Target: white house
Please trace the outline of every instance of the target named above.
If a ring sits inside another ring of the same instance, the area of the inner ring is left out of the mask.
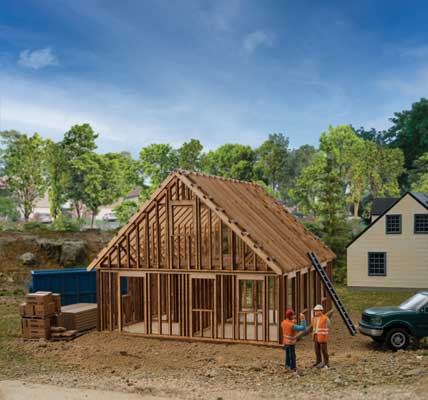
[[[358,288],[428,288],[428,194],[424,193],[407,192],[399,198],[393,200],[375,199],[375,213],[379,213],[372,216],[372,223],[347,246],[347,280],[348,286]],[[380,209],[382,204],[384,210]]]

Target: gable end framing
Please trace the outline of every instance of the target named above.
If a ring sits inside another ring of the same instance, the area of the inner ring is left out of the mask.
[[[140,232],[139,225],[148,215],[152,208],[153,203],[166,191],[165,204],[168,221],[170,221],[170,200],[168,195],[171,185],[175,179],[180,182],[205,206],[238,238],[275,274],[282,275],[283,273],[281,269],[273,258],[264,251],[261,246],[252,239],[250,234],[242,229],[226,212],[216,205],[211,198],[187,176],[187,172],[179,171],[174,171],[149,198],[140,209],[129,221],[115,236],[90,264],[86,269],[89,271],[106,263],[111,264],[111,256],[112,252],[117,251],[118,259],[120,259],[120,254],[127,254],[126,261],[129,267],[131,258],[133,263],[139,265],[140,259],[140,246],[136,244],[136,260],[131,257],[130,248],[130,237],[134,230],[136,243],[140,242]],[[158,237],[157,242],[157,246],[161,246],[160,229],[155,232]],[[169,236],[169,227],[165,227],[165,235]],[[170,246],[170,241],[169,239],[165,241],[165,246]],[[202,240],[196,235],[195,241]],[[158,212],[156,209],[156,219],[158,220]],[[157,267],[159,267],[159,257],[157,260]],[[169,258],[172,252],[167,251]],[[185,200],[181,200],[181,203],[185,202]],[[196,219],[195,224],[199,223]],[[167,222],[167,226],[171,222]],[[143,234],[147,234],[146,230]],[[124,241],[124,245],[120,244]]]

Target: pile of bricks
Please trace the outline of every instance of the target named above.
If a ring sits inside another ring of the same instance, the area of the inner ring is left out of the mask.
[[[68,338],[73,337],[77,332],[70,332],[63,328],[64,324],[64,316],[61,310],[61,296],[55,293],[38,291],[38,292],[26,294],[24,303],[19,305],[19,312],[21,316],[21,327],[22,337],[26,339],[38,339],[42,338],[47,339],[59,338],[63,337]]]

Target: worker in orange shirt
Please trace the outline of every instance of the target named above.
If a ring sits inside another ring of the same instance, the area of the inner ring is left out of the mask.
[[[306,328],[306,322],[304,314],[300,314],[301,321],[300,325],[296,323],[296,319],[294,311],[289,308],[286,312],[285,317],[286,319],[282,321],[283,342],[285,353],[285,368],[297,373],[296,355],[295,350],[295,345],[297,341],[297,331],[304,331]]]
[[[329,331],[331,323],[329,318],[323,313],[324,309],[322,305],[316,305],[313,310],[314,314],[312,324],[312,334],[314,345],[315,352],[316,356],[316,362],[313,367],[328,369],[329,367],[329,357],[327,344],[329,339]]]

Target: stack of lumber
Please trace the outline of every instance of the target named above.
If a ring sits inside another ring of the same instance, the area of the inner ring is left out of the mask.
[[[75,330],[79,332],[95,328],[97,325],[97,304],[89,303],[78,303],[76,304],[69,305],[62,307],[62,313],[64,317],[64,327],[68,330]]]
[[[23,303],[19,305],[19,311],[22,318],[21,325],[22,337],[29,339],[37,339],[42,338],[49,339],[50,335],[51,327],[58,323],[61,323],[61,299],[59,294],[48,292],[38,292],[27,294]]]
[[[67,331],[65,327],[51,327],[51,340],[55,341],[62,340],[71,340],[78,336],[79,332],[76,330],[68,330]]]

